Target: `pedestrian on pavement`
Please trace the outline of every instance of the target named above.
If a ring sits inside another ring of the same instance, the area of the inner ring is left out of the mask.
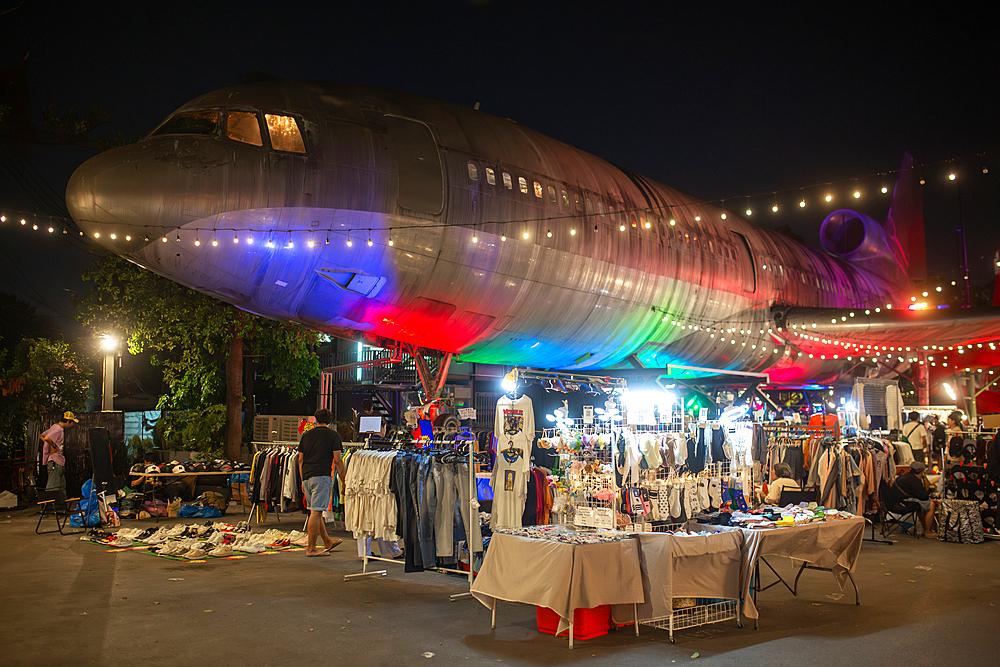
[[[343,447],[341,438],[337,431],[329,427],[334,418],[330,410],[323,408],[315,412],[316,426],[303,434],[298,447],[299,470],[306,504],[309,514],[307,522],[307,544],[306,553],[307,557],[324,556],[341,543],[341,539],[332,538],[328,535],[322,511],[329,509],[333,482],[332,472],[335,467],[341,481],[341,488],[345,488],[346,470],[342,456]],[[324,545],[324,550],[317,549],[316,544],[321,539]]]
[[[40,435],[40,439],[43,443],[42,460],[42,465],[46,467],[48,477],[45,491],[61,491],[66,498],[66,484],[64,472],[65,465],[64,442],[64,430],[79,422],[72,411],[66,411],[61,420],[54,424]]]

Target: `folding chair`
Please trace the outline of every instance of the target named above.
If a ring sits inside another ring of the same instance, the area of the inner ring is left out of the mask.
[[[911,534],[914,538],[919,538],[921,534],[917,527],[921,526],[918,514],[920,508],[919,504],[911,502],[898,502],[893,495],[890,486],[884,482],[879,485],[878,493],[881,506],[881,514],[882,536],[887,537],[898,529],[902,533]]]
[[[37,503],[40,508],[39,519],[35,530],[36,534],[42,534],[58,532],[63,535],[72,534],[64,531],[72,516],[83,516],[84,512],[79,505],[81,498],[73,498],[67,499],[64,492],[60,490],[50,491],[38,489],[37,494],[39,499]],[[46,517],[54,517],[56,529],[40,530],[42,522]]]

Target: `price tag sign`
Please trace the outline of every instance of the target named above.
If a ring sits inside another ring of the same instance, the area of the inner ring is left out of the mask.
[[[708,421],[708,412],[709,414],[708,408],[704,407],[699,407],[699,415],[698,422],[704,422]]]
[[[460,420],[476,420],[476,408],[458,408],[458,416]]]
[[[595,528],[613,530],[614,528],[614,510],[607,508],[594,508],[593,524]]]
[[[586,425],[592,425],[594,422],[594,406],[583,406],[583,423]]]

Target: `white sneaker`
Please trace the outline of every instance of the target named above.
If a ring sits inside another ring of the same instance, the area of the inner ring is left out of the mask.
[[[233,551],[232,547],[228,545],[220,545],[208,552],[209,556],[221,558],[228,557],[232,555]]]
[[[207,553],[202,549],[197,547],[193,547],[185,553],[184,552],[183,557],[193,560],[203,559]]]
[[[116,536],[116,537],[108,541],[108,545],[115,547],[123,548],[132,546],[133,542],[129,537],[121,536]]]

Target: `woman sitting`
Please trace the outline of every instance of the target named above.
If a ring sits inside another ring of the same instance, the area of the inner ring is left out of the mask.
[[[797,491],[801,490],[800,486],[792,477],[792,471],[790,466],[782,461],[774,465],[773,470],[775,478],[768,486],[768,492],[765,501],[770,504],[775,505],[779,502],[782,491],[786,488]]]

